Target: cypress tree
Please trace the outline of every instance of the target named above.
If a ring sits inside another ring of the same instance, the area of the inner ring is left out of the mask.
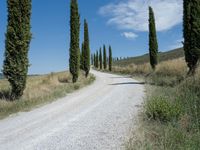
[[[153,10],[150,6],[149,8],[149,47],[150,63],[151,65],[154,70],[156,69],[156,65],[158,64],[158,48],[157,37],[156,30],[155,19]]]
[[[95,59],[94,61],[95,57],[94,59],[94,54],[92,55],[93,63],[93,67],[94,65]]]
[[[97,67],[96,64],[96,53],[94,53],[94,63],[95,69]]]
[[[97,50],[96,55],[96,68],[99,68],[99,55]]]
[[[184,39],[184,43],[185,59],[189,69],[188,75],[194,75],[196,70],[198,61],[200,57],[200,42],[199,44],[200,38],[200,1],[198,0],[184,0],[184,5],[183,3],[184,9],[183,25],[184,29],[183,31]]]
[[[104,44],[103,49],[103,59],[104,69],[107,69],[107,59],[106,48]]]
[[[94,53],[94,63],[95,69],[97,67],[96,64],[96,53]]]
[[[91,65],[95,64],[94,63],[93,54],[91,54]]]
[[[113,62],[112,53],[112,49],[110,45],[109,47],[109,71],[112,71],[112,60]]]
[[[102,51],[100,47],[99,53],[99,57],[100,69],[102,70],[103,65],[102,58]]]
[[[88,24],[86,20],[84,20],[84,67],[85,75],[87,78],[90,70],[90,50],[89,37]]]
[[[73,77],[72,79],[73,83],[77,82],[79,74],[80,60],[80,54],[79,43],[80,25],[80,17],[78,9],[78,5],[77,0],[71,0],[70,19],[70,51],[69,49],[70,55],[69,63],[70,73],[71,73]]]
[[[6,37],[5,46],[6,51],[5,52],[5,58],[3,67],[3,71],[4,75],[8,80],[9,81],[12,88],[11,94],[11,98],[12,100],[20,98],[23,94],[23,92],[26,86],[26,82],[29,64],[28,56],[29,46],[30,48],[31,34],[31,22],[30,24],[31,16],[31,0],[7,0],[8,12],[8,21]]]
[[[93,56],[94,62],[93,66],[94,65],[95,68],[96,66],[96,56],[94,52]]]
[[[191,0],[191,21],[192,19],[191,23],[191,27],[192,25],[191,30],[192,28],[191,33],[191,49],[193,56],[193,68],[191,72],[193,74],[195,73],[200,56],[200,1],[198,0]]]
[[[83,70],[84,70],[84,43],[82,43],[81,51],[80,56],[80,69]]]

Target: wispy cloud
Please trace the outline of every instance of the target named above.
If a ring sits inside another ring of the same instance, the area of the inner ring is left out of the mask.
[[[157,31],[161,31],[168,30],[182,22],[182,0],[121,0],[121,2],[115,3],[111,3],[100,8],[99,13],[103,16],[108,17],[108,19],[107,23],[110,25],[116,25],[119,29],[123,29],[137,31],[148,31],[148,6],[152,6],[154,10],[155,14]]]
[[[132,32],[123,32],[122,34],[121,32],[121,36],[122,36],[128,39],[132,40],[138,37],[138,35]]]

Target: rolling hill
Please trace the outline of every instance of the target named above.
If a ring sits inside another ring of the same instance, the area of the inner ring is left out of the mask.
[[[140,56],[136,57],[132,57],[125,59],[124,59],[114,62],[114,65],[119,66],[125,66],[130,64],[133,63],[137,65],[138,64],[143,64],[147,62],[149,62],[149,54],[147,54]],[[183,57],[184,57],[184,53],[183,48],[177,48],[179,49],[175,49],[170,51],[164,52],[160,52],[159,55],[159,60],[160,62],[164,61],[178,58]]]

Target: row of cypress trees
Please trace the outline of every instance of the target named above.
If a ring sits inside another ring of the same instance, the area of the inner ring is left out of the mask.
[[[198,0],[184,0],[183,3],[184,10],[183,13],[184,14],[183,21],[183,32],[184,40],[183,45],[184,43],[185,59],[187,64],[189,68],[188,75],[194,75],[199,61],[200,55],[200,6],[200,1]],[[156,67],[158,63],[158,46],[156,30],[155,18],[154,13],[152,7],[149,7],[149,51],[150,63],[153,70],[155,71]]]
[[[84,21],[84,40],[82,44],[81,53],[80,50],[79,46],[80,38],[80,16],[78,8],[78,4],[77,0],[71,0],[71,4],[70,21],[70,50],[69,48],[70,56],[69,63],[70,73],[71,73],[73,78],[72,79],[73,83],[77,82],[79,76],[79,72],[81,68],[84,72],[85,70],[85,76],[88,77],[90,69],[90,48],[89,35],[88,24],[85,18]]]
[[[28,53],[32,36],[31,31],[31,18],[32,0],[7,0],[8,20],[5,44],[5,57],[3,67],[3,73],[10,83],[11,87],[11,93],[9,99],[13,100],[17,99],[21,97],[26,86],[26,82],[29,64]],[[79,45],[80,23],[80,17],[78,9],[78,5],[77,0],[71,0],[70,5],[70,35],[70,47],[69,51],[70,55],[69,64],[70,71],[73,77],[73,82],[76,82],[78,80],[80,65],[80,52]],[[85,72],[86,77],[88,76],[90,69],[90,55],[89,36],[88,25],[86,20],[84,20],[84,40],[82,48],[82,53],[81,57],[82,65],[81,63],[82,68]]]
[[[92,65],[96,68],[102,70],[102,69],[106,70],[108,66],[109,71],[112,71],[112,62],[113,64],[112,49],[110,45],[109,48],[109,55],[107,58],[107,54],[106,47],[107,46],[103,45],[103,54],[102,52],[102,48],[100,47],[99,51],[96,51],[96,53],[92,55]]]
[[[32,37],[31,30],[31,0],[7,0],[8,12],[8,21],[6,37],[5,44],[6,51],[5,52],[5,58],[3,66],[3,71],[4,75],[8,80],[12,88],[11,93],[11,99],[17,99],[22,96],[26,85],[27,74],[29,65],[28,54],[31,38]],[[71,7],[70,12],[70,50],[69,48],[70,54],[69,65],[70,71],[73,77],[73,82],[78,81],[79,71],[80,68],[85,71],[86,78],[88,76],[90,69],[90,55],[89,36],[88,25],[86,20],[84,20],[84,41],[82,45],[82,50],[80,55],[79,41],[80,31],[80,17],[77,0],[71,0],[70,7]],[[194,75],[200,56],[200,0],[183,0],[184,12],[183,22],[184,32],[184,43],[185,59],[189,68],[188,75]],[[153,9],[149,6],[149,43],[150,63],[153,69],[155,70],[158,63],[158,46],[156,32],[155,19]],[[112,71],[112,50],[110,45],[109,48],[109,57],[107,61],[106,48],[104,44],[103,49],[103,56],[101,50],[92,56],[92,62],[95,67],[102,69],[102,68],[107,69],[107,62],[109,62],[109,70]]]
[[[183,3],[183,33],[184,41],[183,43],[185,55],[185,60],[189,68],[188,75],[194,75],[200,58],[200,1],[198,0],[184,0]],[[155,20],[153,9],[149,6],[149,47],[150,63],[154,71],[156,68],[157,63],[158,65],[158,47],[156,31]]]
[[[158,63],[158,46],[156,30],[155,18],[154,13],[152,7],[149,7],[149,49],[150,63],[153,70],[155,70]],[[112,64],[113,60],[112,55],[112,49],[110,45],[109,48],[109,57],[107,60],[106,48],[104,44],[103,47],[103,56],[102,55],[102,51],[101,47],[99,51],[96,51],[96,54],[94,54],[91,56],[92,64],[95,68],[99,68],[100,70],[105,69],[106,71],[107,67],[107,62],[109,62],[109,70],[112,71]],[[103,61],[102,62],[102,57],[103,57]],[[119,60],[118,58],[117,61]]]

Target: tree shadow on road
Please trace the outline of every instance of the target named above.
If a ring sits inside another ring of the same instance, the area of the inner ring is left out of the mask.
[[[110,85],[114,85],[112,86],[117,85],[144,85],[146,83],[144,82],[123,82],[119,83],[109,84]]]
[[[130,76],[123,76],[125,77],[121,76],[123,77],[111,77],[109,78],[114,79],[127,78],[133,78]]]

